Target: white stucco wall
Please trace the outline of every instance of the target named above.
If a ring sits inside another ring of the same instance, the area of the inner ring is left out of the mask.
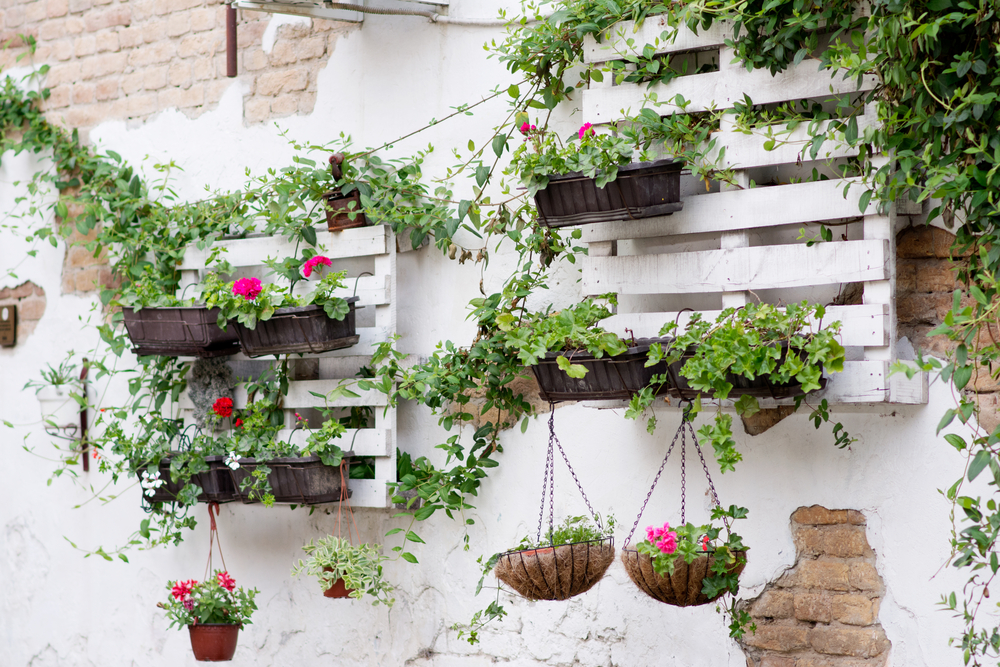
[[[398,585],[394,610],[323,598],[316,582],[289,577],[302,543],[332,531],[335,515],[224,504],[219,526],[227,565],[239,584],[260,588],[260,610],[242,634],[234,665],[523,665],[636,665],[741,667],[747,663],[712,607],[681,610],[650,601],[633,586],[618,561],[595,589],[568,602],[534,603],[503,596],[510,617],[483,633],[482,645],[471,647],[448,628],[487,604],[489,591],[474,599],[478,555],[503,550],[535,528],[547,434],[545,419],[536,419],[525,433],[506,433],[504,456],[475,501],[469,551],[462,550],[463,525],[439,515],[416,528],[429,543],[414,550],[421,564],[390,563],[387,576]],[[193,665],[186,633],[170,630],[155,602],[165,598],[167,579],[201,578],[209,544],[205,506],[195,509],[200,526],[180,547],[129,553],[129,563],[82,557],[67,540],[89,549],[120,544],[141,520],[138,487],[102,489],[107,480],[94,470],[74,484],[65,477],[45,486],[51,470],[34,394],[21,388],[44,364],[97,343],[96,332],[82,327],[95,299],[59,295],[63,251],[46,245],[18,269],[19,280],[0,278],[0,289],[29,279],[45,288],[49,305],[35,332],[12,349],[0,349],[0,416],[16,426],[0,429],[7,481],[0,486],[0,665]],[[934,385],[929,405],[837,409],[848,430],[862,439],[849,450],[836,450],[827,430],[815,431],[804,415],[793,415],[760,437],[736,436],[745,459],[734,472],[715,478],[722,501],[751,508],[741,532],[753,550],[742,580],[745,594],[753,595],[795,561],[788,516],[802,505],[860,509],[868,519],[868,535],[888,590],[879,617],[893,646],[889,663],[895,667],[960,665],[960,653],[946,645],[957,624],[934,606],[942,594],[962,585],[947,568],[948,506],[937,492],[961,475],[963,460],[932,432],[951,395],[946,387]],[[345,131],[361,146],[375,146],[447,114],[452,106],[475,101],[510,77],[481,47],[499,30],[433,26],[418,18],[368,17],[362,30],[342,36],[320,81],[315,113],[278,122],[292,137],[324,142]],[[140,128],[110,122],[91,132],[91,140],[133,162],[174,160],[185,169],[176,182],[182,197],[200,197],[206,183],[214,189],[239,187],[245,166],[256,172],[286,163],[292,152],[274,126],[243,127],[240,84],[235,81],[218,109],[193,120],[168,111]],[[574,405],[557,411],[557,431],[596,509],[616,513],[624,540],[680,417],[666,410],[655,437],[620,414]],[[399,326],[403,351],[427,355],[438,340],[471,341],[465,305],[477,292],[480,267],[446,260],[433,247],[399,256]],[[434,143],[427,173],[442,173],[470,136],[483,136],[507,114],[502,98],[395,146],[400,156]],[[445,437],[427,409],[403,404],[398,417],[398,445],[406,452],[440,458],[433,447]],[[679,519],[677,462],[669,467],[641,525]],[[362,537],[376,541],[391,527],[406,525],[386,511],[357,510]],[[12,202],[15,181],[31,174],[31,160],[5,156],[0,174],[0,199]],[[564,469],[557,465],[558,505],[566,514],[585,511]],[[0,228],[0,268],[20,263],[27,248]],[[706,503],[698,470],[689,467],[690,514],[704,519]],[[494,16],[495,8],[454,2],[453,15]],[[511,258],[500,256],[491,263],[486,285],[498,285]],[[578,298],[576,282],[568,278],[549,297],[559,302]],[[560,110],[564,136],[582,121],[569,108]],[[93,490],[122,496],[108,505],[89,500]],[[111,388],[105,400],[112,405],[120,388]]]

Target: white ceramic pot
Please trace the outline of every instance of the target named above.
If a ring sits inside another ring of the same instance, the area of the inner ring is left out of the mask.
[[[37,395],[39,401],[42,419],[45,423],[44,429],[48,432],[58,432],[62,435],[69,436],[77,436],[80,429],[80,407],[76,400],[70,396],[72,389],[69,385],[50,385],[41,389]]]

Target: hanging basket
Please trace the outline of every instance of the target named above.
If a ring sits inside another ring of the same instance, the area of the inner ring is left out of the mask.
[[[350,594],[355,589],[348,589],[345,581],[343,578],[339,578],[328,588],[324,592],[324,597],[340,599],[346,599],[350,598]],[[332,571],[332,568],[326,567],[324,571]]]
[[[663,362],[646,368],[647,354],[652,343],[668,343],[672,338],[637,339],[623,354],[611,357],[596,358],[585,350],[566,352],[550,352],[532,368],[539,385],[541,398],[549,402],[573,400],[626,400],[648,385],[654,375],[668,373],[667,363]],[[572,378],[558,367],[557,359],[562,355],[572,363],[582,365],[589,371],[581,378]],[[658,395],[666,392],[671,388],[666,383],[657,390]]]
[[[681,558],[676,559],[673,575],[661,576],[655,572],[650,557],[633,549],[623,548],[621,559],[629,576],[638,588],[651,597],[666,604],[682,607],[704,605],[721,597],[726,590],[710,598],[702,592],[704,579],[711,574],[711,566],[714,562],[714,556],[707,555],[698,557],[690,565]],[[730,574],[741,574],[746,564],[746,552],[736,552],[737,561],[726,571]]]
[[[190,638],[195,660],[216,662],[232,660],[237,646],[240,625],[230,624],[194,624],[188,626]]]
[[[494,571],[496,576],[528,600],[564,600],[587,591],[601,579],[614,559],[615,553],[613,538],[557,546],[508,552],[500,556]]]
[[[602,188],[597,187],[596,180],[577,172],[550,176],[548,186],[535,194],[535,202],[541,222],[550,228],[601,222],[620,221],[667,215],[682,210],[679,181],[683,163],[670,159],[633,163],[619,168],[617,178]]]
[[[138,355],[183,356],[210,357],[229,355],[239,352],[239,340],[231,327],[224,331],[217,325],[218,309],[209,309],[204,306],[187,307],[147,307],[137,311],[131,308],[123,308],[124,323],[129,337],[134,346],[133,351]]]
[[[255,329],[249,329],[235,321],[231,322],[244,352],[249,357],[277,354],[304,353],[317,353],[354,346],[360,339],[356,332],[356,303],[359,297],[353,296],[347,299],[349,311],[342,321],[329,318],[322,307],[313,305],[277,309],[269,320],[257,322]]]
[[[198,502],[207,503],[213,502],[220,503],[226,503],[239,499],[227,466],[223,462],[224,457],[220,455],[204,457],[210,469],[191,476],[190,483],[195,484],[202,488],[202,493],[197,497]],[[159,461],[158,468],[160,478],[165,483],[155,489],[152,496],[143,496],[144,501],[152,503],[175,502],[182,488],[181,484],[172,481],[170,470],[170,456],[166,456]]]
[[[268,475],[268,480],[275,503],[310,505],[342,501],[351,495],[350,489],[343,489],[339,467],[325,465],[318,456],[274,459],[263,463],[272,470]],[[259,492],[251,490],[243,490],[242,482],[252,475],[258,464],[257,460],[250,458],[240,458],[240,468],[229,471],[238,498],[245,504],[260,502]]]

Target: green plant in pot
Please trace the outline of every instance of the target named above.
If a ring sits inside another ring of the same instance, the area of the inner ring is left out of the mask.
[[[255,596],[260,592],[255,589],[247,590],[237,586],[228,572],[216,570],[212,577],[202,582],[194,580],[168,582],[167,589],[171,592],[166,602],[161,602],[156,605],[165,610],[171,627],[188,627],[195,659],[199,661],[227,661],[232,659],[236,649],[239,630],[250,621],[251,616],[256,609]]]
[[[388,559],[382,553],[380,544],[352,544],[349,540],[334,536],[327,536],[302,546],[309,558],[298,561],[291,574],[298,576],[304,573],[318,579],[327,597],[351,597],[361,600],[366,594],[373,599],[372,605],[384,604],[390,607],[395,603],[392,595],[394,587],[383,578],[382,563]]]

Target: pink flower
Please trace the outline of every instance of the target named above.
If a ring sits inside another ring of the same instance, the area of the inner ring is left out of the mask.
[[[676,551],[677,545],[677,536],[675,532],[672,531],[663,535],[661,540],[655,545],[662,553],[671,554]]]
[[[190,580],[186,581],[177,581],[170,591],[176,600],[184,601],[191,592],[193,588],[198,582],[195,580]]]
[[[232,290],[232,294],[242,296],[248,301],[253,301],[262,292],[262,285],[260,279],[255,278],[241,278],[234,283]]]
[[[194,605],[193,600],[189,599],[187,599],[183,601],[183,605],[186,610],[189,611],[193,610]]]
[[[532,125],[526,122],[521,125],[519,129],[521,133],[527,135],[529,132],[537,129],[535,125]]]
[[[217,572],[217,578],[220,585],[228,591],[232,592],[235,587],[235,582],[233,578],[228,575],[228,572]]]
[[[587,122],[578,130],[579,139],[583,139],[585,135],[589,132],[591,136],[596,136],[596,132],[593,128],[591,123]]]
[[[330,259],[324,256],[317,255],[311,258],[304,263],[301,269],[301,273],[305,278],[309,278],[315,267],[319,265],[332,266],[332,263]]]

